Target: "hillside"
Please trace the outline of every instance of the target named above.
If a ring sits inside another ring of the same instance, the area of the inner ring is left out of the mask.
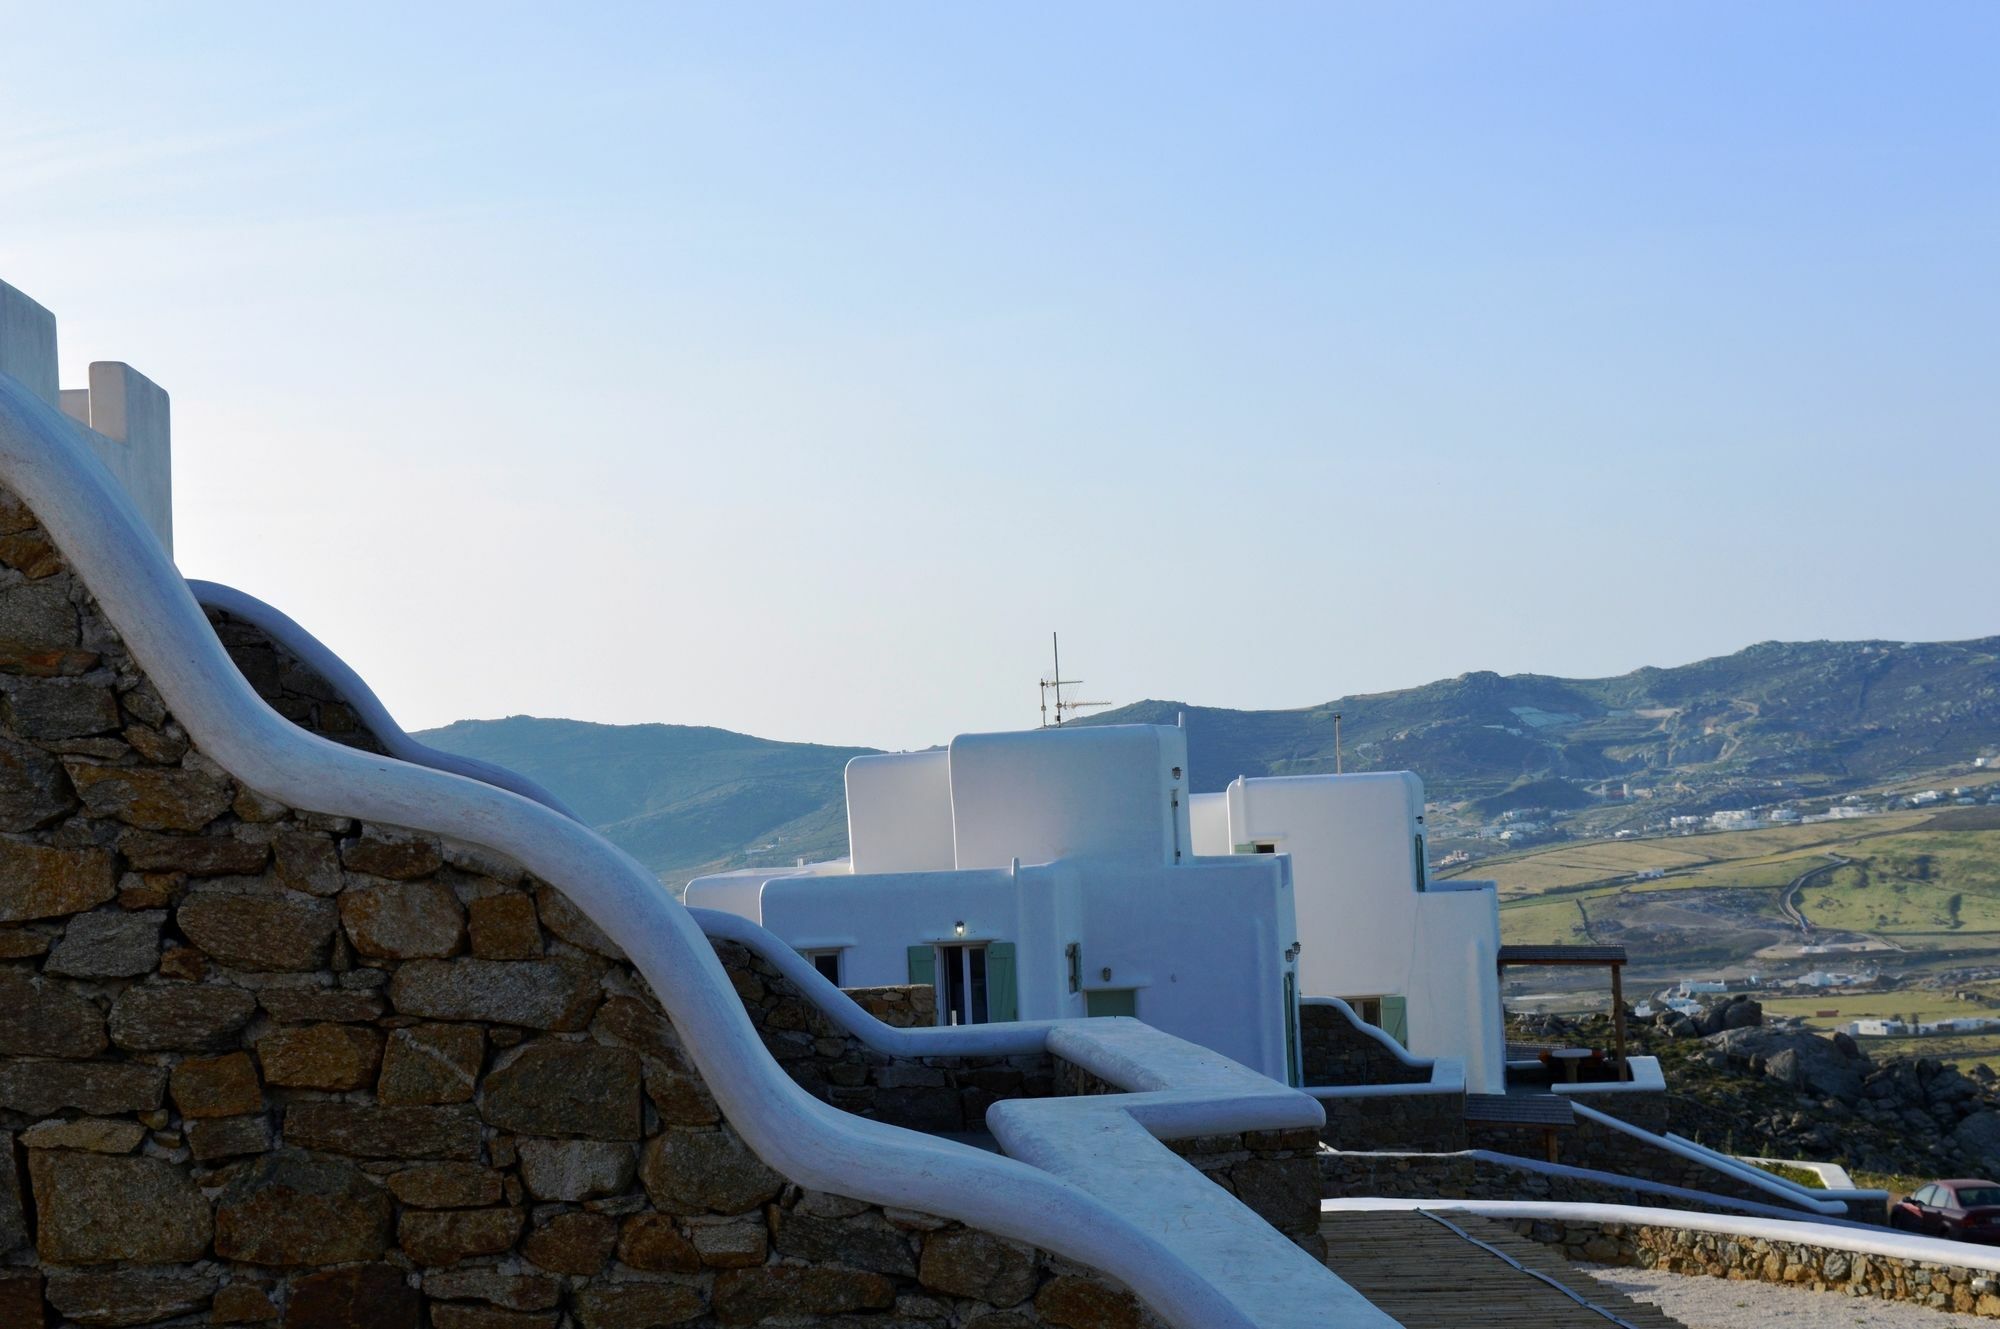
[[[841,773],[848,758],[869,750],[772,741],[713,728],[655,724],[621,726],[515,715],[501,720],[467,720],[416,735],[424,742],[445,750],[485,759],[524,773],[559,794],[585,820],[666,879],[678,885],[701,870],[835,857],[847,852]]]
[[[1462,819],[1477,822],[1514,807],[1579,808],[1595,803],[1590,788],[1610,778],[1653,789],[1646,815],[1738,804],[1780,781],[1801,793],[1835,793],[2000,752],[2000,637],[1960,643],[1766,643],[1715,660],[1600,679],[1473,673],[1401,691],[1349,697],[1298,710],[1246,711],[1145,700],[1079,723],[1173,722],[1185,717],[1195,789],[1220,790],[1233,776],[1333,771],[1335,711],[1342,712],[1346,770],[1416,770],[1436,802],[1467,804]],[[420,735],[427,743],[512,766],[559,792],[587,819],[670,881],[699,869],[835,856],[846,850],[840,769],[859,749],[779,742],[719,730],[662,724],[619,726],[518,716],[502,720],[467,720]],[[1578,830],[1608,835],[1619,810],[1590,812],[1613,819]]]
[[[1402,691],[1347,697],[1296,711],[1237,711],[1150,700],[1094,716],[1085,723],[1172,722],[1184,717],[1196,790],[1218,790],[1236,775],[1332,772],[1334,765],[1334,714],[1341,711],[1345,770],[1416,770],[1438,801],[1479,800],[1475,812],[1489,816],[1515,806],[1566,807],[1589,801],[1583,786],[1608,779],[1673,787],[1680,803],[1722,799],[1746,782],[1778,780],[1835,791],[1881,782],[1903,773],[1962,763],[2000,746],[2000,637],[1953,643],[1765,643],[1728,655],[1674,668],[1645,668],[1612,678],[1580,679],[1476,672]]]

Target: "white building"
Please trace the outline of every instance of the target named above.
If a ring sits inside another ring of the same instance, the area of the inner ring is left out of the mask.
[[[838,862],[714,874],[689,883],[686,902],[758,920],[845,987],[934,982],[943,1023],[1129,1014],[1288,1082],[1299,1079],[1296,1004],[1303,995],[1343,996],[1421,1055],[1463,1058],[1469,1085],[1504,1088],[1504,1050],[1498,989],[1498,909],[1491,883],[1430,882],[1425,860],[1422,784],[1409,774],[1238,780],[1225,793],[1189,797],[1185,734],[1175,727],[1100,725],[957,737],[945,750],[856,757],[845,770],[851,857]]]
[[[1410,772],[1235,779],[1224,793],[1193,796],[1193,843],[1198,854],[1276,854],[1291,858],[1300,951],[1298,968],[1305,995],[1342,997],[1367,1019],[1369,1015],[1419,1057],[1460,1059],[1473,1092],[1504,1092],[1504,1033],[1498,974],[1499,924],[1497,893],[1491,881],[1433,881],[1427,865],[1423,783]]]
[[[1179,728],[1131,724],[959,736],[944,750],[856,757],[846,770],[850,859],[784,870],[756,869],[712,875],[689,883],[686,902],[752,918],[804,953],[843,987],[935,982],[941,1024],[1125,1014],[1214,1049],[1279,1080],[1298,1081],[1296,932],[1291,859],[1252,855],[1197,858],[1190,833],[1185,735]]]

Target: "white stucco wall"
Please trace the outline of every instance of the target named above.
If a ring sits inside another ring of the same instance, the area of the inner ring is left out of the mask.
[[[1431,881],[1419,892],[1418,863],[1424,801],[1421,780],[1407,772],[1237,779],[1227,789],[1228,839],[1233,848],[1269,841],[1292,860],[1296,887],[1301,980],[1305,995],[1348,998],[1398,994],[1406,999],[1410,1050],[1422,1056],[1460,1058],[1474,1092],[1500,1092],[1504,1087],[1504,1049],[1497,976],[1498,912],[1493,892],[1447,888]]]
[[[1286,1079],[1285,951],[1295,942],[1289,865],[1284,859],[1242,857],[1187,862],[1178,867],[1091,859],[1007,868],[847,876],[778,876],[762,884],[761,924],[797,950],[842,949],[842,982],[849,987],[907,983],[909,946],[1004,941],[1016,944],[1017,1019],[1030,1020],[1082,1017],[1090,989],[1132,989],[1139,1019],[1281,1080]],[[1066,949],[1078,943],[1083,992],[1069,991]],[[690,887],[689,905],[709,903],[708,879]]]
[[[961,868],[1003,867],[1014,859],[1037,864],[1067,857],[1100,856],[1167,865],[1192,854],[1186,796],[1186,740],[1177,726],[1106,725],[958,736],[949,747],[956,864]]]
[[[0,372],[14,377],[45,403],[59,410],[76,424],[76,434],[111,472],[170,555],[172,548],[171,434],[169,394],[123,362],[93,362],[89,367],[89,389],[59,390],[57,324],[54,314],[15,288],[0,281]]]
[[[889,873],[951,869],[955,864],[949,753],[943,748],[919,752],[864,755],[851,759],[844,770],[851,859],[856,873]]]
[[[1228,797],[1225,793],[1192,794],[1188,799],[1190,819],[1191,845],[1196,856],[1223,856],[1233,852],[1229,831]]]

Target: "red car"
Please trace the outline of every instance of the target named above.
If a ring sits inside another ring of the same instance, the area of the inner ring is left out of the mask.
[[[1969,1242],[2000,1245],[2000,1183],[1974,1179],[1946,1179],[1929,1183],[1892,1206],[1889,1215],[1891,1228]]]

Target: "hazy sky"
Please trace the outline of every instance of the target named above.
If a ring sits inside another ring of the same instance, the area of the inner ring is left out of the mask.
[[[92,359],[127,359],[173,393],[180,564],[276,602],[350,659],[409,727],[514,713],[715,724],[777,737],[900,746],[1032,722],[1051,627],[1094,697],[1285,707],[1482,669],[1592,675],[1681,662],[1772,637],[1968,638],[2000,629],[2000,8],[1989,4],[959,5],[57,5],[0,3],[0,274],[58,313],[66,384]]]

